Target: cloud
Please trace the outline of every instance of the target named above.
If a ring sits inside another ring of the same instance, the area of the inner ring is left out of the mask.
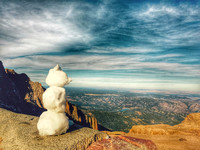
[[[149,18],[149,20],[158,18],[159,17],[163,17],[167,16],[173,18],[177,18],[181,16],[184,17],[184,21],[195,21],[191,18],[194,16],[198,16],[200,11],[199,10],[199,6],[197,5],[187,4],[182,3],[179,5],[173,5],[161,3],[162,4],[154,4],[152,5],[148,4],[145,9],[142,9],[140,10],[138,15],[137,16],[146,20],[146,22]],[[134,15],[136,15],[135,13]],[[166,18],[162,18],[164,19]],[[162,20],[164,21],[166,20]]]
[[[0,35],[3,36],[0,41],[1,47],[0,52],[1,50],[1,55],[9,57],[14,56],[20,56],[41,53],[54,52],[61,51],[62,47],[73,44],[78,43],[88,43],[91,39],[91,35],[83,30],[82,30],[68,18],[68,16],[73,17],[74,13],[78,13],[73,11],[73,5],[69,5],[65,7],[65,10],[56,9],[50,8],[47,9],[37,5],[38,12],[34,10],[34,6],[28,9],[26,5],[24,6],[17,3],[7,3],[1,6],[2,13],[0,21],[1,31]],[[65,14],[61,14],[60,12],[65,12]],[[60,6],[57,7],[60,8]]]
[[[118,52],[129,53],[146,53],[177,49],[187,49],[186,46],[199,47],[199,43],[198,39],[200,35],[196,30],[199,28],[197,21],[199,20],[199,7],[197,6],[184,4],[180,5],[154,4],[148,5],[141,3],[141,6],[136,9],[133,5],[127,6],[120,3],[104,1],[96,3],[86,2],[58,1],[60,2],[55,2],[45,3],[44,7],[39,3],[30,2],[30,3],[10,2],[2,3],[1,8],[2,9],[0,22],[1,32],[0,31],[1,56],[20,56],[45,53],[67,52],[112,53]]]
[[[124,47],[116,48],[100,49],[102,48],[98,49],[92,49],[86,50],[86,52],[91,53],[101,53],[105,54],[108,53],[106,54],[111,53],[137,53],[135,54],[139,53],[137,54],[143,53],[141,54],[146,53],[151,53],[163,51],[161,50],[149,48],[139,47],[134,46],[136,47]]]
[[[140,14],[141,17],[146,17],[153,18],[165,15],[175,16],[179,15],[179,10],[177,10],[177,9],[173,7],[161,6],[151,6],[153,5],[149,6],[147,10],[141,13]]]
[[[106,56],[108,55],[94,56],[86,55],[84,56],[80,55],[58,56],[53,56],[43,55],[39,56],[32,56],[20,58],[11,59],[7,59],[3,60],[4,63],[6,67],[21,67],[28,68],[27,66],[31,67],[33,69],[47,69],[52,67],[56,64],[60,64],[65,70],[103,70],[101,71],[108,70],[142,70],[146,70],[151,69],[155,70],[159,73],[161,73],[165,70],[166,75],[177,76],[177,75],[184,76],[199,76],[200,74],[200,65],[194,64],[196,65],[191,65],[175,63],[161,62],[145,62],[142,60],[148,60],[148,56],[147,55],[145,59],[140,56],[141,55],[133,57],[125,56],[118,57],[120,56]],[[166,55],[157,56],[158,58],[175,57],[179,56],[174,54],[173,54],[171,54]],[[144,55],[142,56],[145,57]]]
[[[146,80],[139,82],[136,79],[136,81],[133,79],[125,79],[114,78],[116,79],[110,78],[73,78],[73,83],[72,81],[71,86],[76,87],[89,87],[100,88],[104,87],[109,88],[134,89],[147,89],[166,90],[185,91],[193,91],[198,92],[200,88],[200,85],[196,83],[179,83],[171,81],[172,82],[168,83],[165,81],[163,82],[158,80],[154,80],[150,85],[150,83],[145,81]]]
[[[62,66],[64,70],[73,74],[77,79],[83,77],[95,77],[114,78],[118,77],[121,83],[114,83],[118,80],[111,80],[113,86],[122,86],[128,83],[122,85],[123,81],[126,82],[126,78],[133,78],[138,77],[146,83],[147,79],[151,80],[156,83],[157,81],[165,83],[165,81],[173,82],[176,80],[180,81],[179,87],[183,83],[199,83],[200,69],[199,63],[200,59],[199,55],[200,39],[199,27],[200,15],[199,5],[195,5],[191,3],[179,2],[181,3],[163,2],[159,3],[141,2],[136,2],[102,1],[42,1],[44,2],[6,1],[0,1],[0,30],[0,57],[6,67],[13,68],[19,72],[25,72],[36,81],[42,81],[49,69],[58,64]],[[161,83],[153,85],[160,87]],[[138,81],[130,81],[139,84]],[[147,86],[144,83],[139,85]]]
[[[132,16],[133,20],[136,21],[143,35],[142,37],[140,33],[140,38],[141,36],[143,40],[147,41],[157,47],[160,47],[160,49],[171,49],[169,50],[180,48],[180,47],[183,49],[187,49],[187,46],[195,47],[199,47],[199,43],[200,33],[196,32],[199,28],[198,22],[200,21],[200,10],[199,5],[185,4],[183,3],[175,5],[169,4],[171,3],[165,4],[165,3],[146,5],[142,7],[138,10],[133,9],[133,11],[130,11],[130,16]],[[133,35],[133,37],[137,38],[139,36],[137,35]]]

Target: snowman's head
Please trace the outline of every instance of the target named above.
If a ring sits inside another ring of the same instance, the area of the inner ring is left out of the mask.
[[[46,78],[46,81],[47,85],[52,86],[62,87],[70,83],[72,80],[70,77],[69,79],[66,73],[62,71],[61,67],[58,65],[57,65],[52,69],[50,69],[48,74]]]

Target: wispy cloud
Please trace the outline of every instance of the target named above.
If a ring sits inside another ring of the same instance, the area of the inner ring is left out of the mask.
[[[107,48],[101,49],[103,48],[97,49],[90,49],[85,52],[92,53],[130,53],[128,54],[132,53],[134,54],[134,53],[138,54],[143,53],[141,54],[146,53],[150,53],[161,52],[162,50],[150,48],[138,47],[134,46],[136,47],[125,47],[115,48],[111,48],[105,49]]]
[[[160,5],[162,6],[157,5],[157,6],[152,5],[154,6],[151,5],[149,6],[148,6],[147,10],[144,11],[139,14],[140,17],[145,17],[154,18],[159,17],[165,15],[176,16],[180,15],[179,9],[175,9],[177,8],[170,6],[170,7],[163,5],[165,6]]]
[[[47,56],[42,55],[40,56],[32,56],[20,58],[11,59],[7,59],[3,60],[5,65],[8,67],[23,67],[28,68],[27,66],[31,67],[33,69],[38,69],[36,68],[43,69],[47,69],[52,67],[56,64],[61,64],[65,70],[121,70],[119,69],[127,70],[131,70],[138,69],[142,70],[149,69],[153,69],[157,71],[158,72],[166,71],[166,74],[176,75],[187,76],[200,76],[200,65],[191,65],[175,63],[159,62],[144,62],[141,60],[148,59],[148,55],[146,58],[141,58],[141,56],[137,57],[121,56],[122,57],[116,56],[110,56],[104,55],[100,56],[80,55],[58,56]],[[176,56],[175,54],[171,55],[167,54],[169,55],[158,56],[158,58],[162,58]]]
[[[68,16],[73,17],[74,13],[78,13],[73,9],[73,5],[66,5],[64,10],[50,8],[48,9],[44,8],[41,6],[37,6],[39,10],[35,10],[34,6],[29,6],[33,8],[28,9],[17,3],[7,3],[0,6],[2,11],[0,23],[1,29],[1,35],[5,37],[0,38],[1,50],[1,55],[6,56],[20,56],[32,54],[41,53],[54,52],[61,51],[63,47],[73,44],[78,43],[88,43],[91,39],[91,35],[83,30],[82,30],[68,18]],[[60,11],[66,13],[61,15]],[[60,6],[57,7],[60,8]]]
[[[72,85],[72,86],[79,87],[89,87],[100,88],[105,87],[109,88],[134,89],[146,89],[163,90],[167,90],[186,91],[193,91],[198,92],[200,88],[200,85],[196,83],[177,83],[169,82],[171,83],[166,83],[166,81],[159,83],[159,79],[156,83],[154,79],[154,82],[150,83],[143,81],[145,82],[139,82],[132,80],[129,79],[124,81],[123,79],[119,79],[118,78],[114,79],[100,78],[74,78]],[[121,82],[120,80],[121,80],[123,81]]]
[[[146,7],[146,9],[143,9],[139,11],[141,13],[138,13],[138,17],[145,19],[154,19],[160,17],[165,17],[166,15],[172,18],[175,17],[177,18],[181,16],[184,17],[184,21],[193,21],[190,19],[194,16],[198,16],[200,11],[198,5],[184,4],[185,3],[178,5],[173,5],[161,3],[162,4],[157,4],[149,5],[149,3]],[[134,15],[136,15],[135,13]]]
[[[200,33],[196,31],[200,28],[199,26],[200,18],[200,6],[198,5],[185,4],[173,5],[162,3],[160,4],[152,4],[146,5],[141,9],[137,11],[134,11],[130,13],[132,17],[136,19],[143,30],[146,33],[144,39],[150,42],[159,47],[161,47],[165,49],[171,49],[180,48],[180,47],[184,49],[188,47],[185,46],[190,46],[195,48],[195,45],[199,47],[199,43]],[[133,35],[136,36],[137,38],[137,35]]]

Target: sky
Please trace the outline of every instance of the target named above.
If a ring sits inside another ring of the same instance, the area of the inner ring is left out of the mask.
[[[26,73],[33,81],[37,81],[45,85],[45,79],[49,69],[59,64],[73,81],[69,86],[75,87],[110,88],[133,89],[166,90],[181,91],[200,92],[200,1],[188,0],[165,0],[161,1],[151,0],[146,1],[138,0],[97,0],[95,1],[85,0],[10,0],[0,0],[0,59],[6,68],[14,69],[18,73]]]

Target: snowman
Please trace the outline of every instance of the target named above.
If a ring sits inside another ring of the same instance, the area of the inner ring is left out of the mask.
[[[48,74],[46,78],[46,84],[50,86],[43,94],[43,101],[44,107],[48,110],[44,112],[43,112],[40,117],[38,121],[37,128],[41,136],[50,135],[59,135],[66,132],[69,127],[69,120],[67,116],[65,115],[66,103],[66,93],[64,88],[63,87],[71,82],[73,80],[70,78],[68,78],[67,73],[63,72],[59,65],[57,65],[52,69],[50,69]]]

